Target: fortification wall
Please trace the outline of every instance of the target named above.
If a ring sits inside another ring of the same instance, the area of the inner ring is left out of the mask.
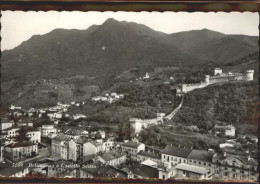
[[[246,82],[246,75],[244,74],[235,74],[231,75],[227,75],[215,76],[210,77],[209,82],[210,84],[219,83],[227,82],[232,81],[238,81],[245,80]]]
[[[209,84],[205,82],[206,83],[202,83],[188,84],[183,84],[182,87],[182,91],[185,92],[189,92],[195,89],[203,88],[207,86]]]

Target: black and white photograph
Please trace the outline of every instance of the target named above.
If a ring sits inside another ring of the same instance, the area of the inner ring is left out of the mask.
[[[45,11],[1,11],[1,91],[0,178],[70,178],[130,180],[137,179],[162,181],[166,180],[195,181],[256,182],[259,176],[258,169],[258,134],[259,48],[258,44],[259,36],[259,14],[250,12],[239,13],[209,12],[127,12],[121,11],[115,12]]]

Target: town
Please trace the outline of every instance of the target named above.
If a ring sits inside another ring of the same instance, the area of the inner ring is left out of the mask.
[[[91,127],[68,126],[67,120],[75,122],[87,118],[87,115],[81,114],[74,114],[68,113],[70,108],[78,108],[85,105],[85,101],[66,103],[58,102],[56,106],[45,108],[31,108],[26,110],[15,105],[11,105],[8,111],[1,113],[1,149],[0,160],[1,164],[0,176],[5,177],[28,177],[33,176],[63,178],[113,178],[136,179],[160,179],[165,180],[170,179],[183,180],[229,180],[256,181],[258,177],[258,167],[257,160],[251,156],[249,152],[243,155],[235,154],[237,147],[237,139],[244,139],[252,144],[256,145],[258,141],[257,137],[251,136],[246,136],[240,137],[235,128],[232,124],[225,126],[218,125],[214,127],[214,135],[223,137],[226,140],[219,145],[219,149],[200,150],[170,143],[161,149],[153,145],[146,145],[139,140],[138,136],[143,130],[156,125],[166,124],[167,120],[171,120],[181,109],[186,94],[193,90],[202,88],[219,83],[225,83],[237,81],[253,81],[254,70],[247,70],[245,74],[239,73],[222,73],[222,69],[215,68],[213,76],[206,75],[204,82],[193,84],[180,84],[176,90],[176,96],[180,96],[182,100],[169,114],[162,112],[158,112],[155,118],[149,119],[144,119],[133,117],[129,119],[131,132],[134,136],[128,139],[120,140],[117,132],[110,132],[101,128],[96,130]],[[123,94],[113,93],[91,97],[91,101],[95,103],[112,103],[128,98]],[[150,77],[148,73],[143,77],[135,80],[148,80]]]

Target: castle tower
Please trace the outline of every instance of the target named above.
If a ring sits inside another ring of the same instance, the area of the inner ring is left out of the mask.
[[[220,68],[215,68],[214,71],[214,75],[221,74],[222,74],[222,69]]]
[[[245,80],[248,81],[252,81],[254,78],[254,70],[246,70],[246,73],[245,78],[246,76]]]
[[[209,80],[210,76],[209,75],[205,75],[205,81],[208,85],[209,84]]]

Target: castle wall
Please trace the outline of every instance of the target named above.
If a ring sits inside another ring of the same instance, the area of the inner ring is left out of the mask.
[[[209,82],[210,84],[219,83],[233,81],[237,81],[246,80],[246,75],[242,74],[234,74],[230,75],[228,74],[224,74],[226,75],[214,76],[210,77]]]
[[[197,83],[193,84],[183,84],[182,87],[182,91],[186,93],[192,91],[192,90],[206,87],[208,84],[209,83]]]

